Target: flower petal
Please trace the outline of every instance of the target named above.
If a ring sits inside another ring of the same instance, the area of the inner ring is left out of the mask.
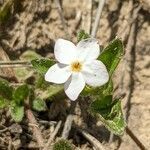
[[[78,58],[82,60],[93,60],[97,59],[100,53],[100,49],[98,43],[98,41],[96,39],[92,38],[87,38],[89,39],[82,40],[77,44],[78,56],[79,54]]]
[[[85,82],[83,77],[81,73],[73,73],[71,77],[69,78],[65,84],[64,88],[65,90],[66,95],[72,100],[73,100],[73,101],[77,99],[79,95],[84,88],[85,86]]]
[[[94,61],[90,61],[85,64],[83,68],[82,73],[86,83],[91,86],[97,87],[95,86],[100,86],[108,82],[109,78],[109,76],[107,70],[105,66],[102,62],[97,60],[92,60]]]
[[[61,63],[57,64],[56,64],[49,68],[49,69],[45,75],[45,80],[49,82],[60,84],[66,82],[69,77],[70,77],[71,73],[69,70],[69,66],[67,66],[63,64],[59,64]]]
[[[76,51],[76,47],[72,42],[62,39],[58,39],[55,44],[54,50],[55,58],[61,63],[65,64],[69,64],[72,60],[76,59],[77,52]]]

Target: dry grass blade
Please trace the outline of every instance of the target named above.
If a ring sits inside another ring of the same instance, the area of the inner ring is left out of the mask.
[[[96,35],[99,24],[102,11],[103,8],[105,3],[105,0],[99,0],[99,3],[97,11],[95,20],[91,34],[92,37],[95,37]]]

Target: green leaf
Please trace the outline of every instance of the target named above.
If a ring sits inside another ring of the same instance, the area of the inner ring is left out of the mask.
[[[78,42],[84,39],[90,38],[90,35],[83,30],[82,30],[78,32],[77,37]]]
[[[117,135],[122,135],[124,132],[126,126],[126,122],[125,122],[121,108],[121,101],[118,99],[117,99],[113,101],[112,100],[112,96],[108,96],[102,99],[97,100],[92,103],[90,107],[90,112],[91,110],[92,114],[96,115],[103,123],[106,128],[112,132]]]
[[[7,107],[8,107],[9,103],[9,101],[8,100],[3,98],[3,97],[0,96],[0,109]]]
[[[23,121],[22,120],[24,116],[24,107],[22,106],[17,105],[14,101],[12,101],[10,109],[11,115],[13,119],[17,122]]]
[[[36,79],[35,86],[38,90],[38,88],[46,90],[47,88],[50,84],[49,83],[45,81],[44,76],[40,74],[39,74],[35,77],[38,77]]]
[[[109,115],[111,111],[112,96],[113,95],[109,95],[103,98],[102,97],[99,99],[98,99],[91,103],[90,108],[92,112],[95,112],[100,114],[106,119]]]
[[[45,101],[39,98],[38,98],[34,100],[33,101],[33,105],[32,106],[34,110],[39,111],[46,111],[47,107]]]
[[[110,79],[112,75],[118,65],[118,64],[120,61],[124,53],[124,48],[121,40],[120,39],[116,39],[111,42],[109,44],[103,51],[99,57],[98,60],[102,61],[105,64],[110,76]]]
[[[41,74],[44,75],[51,66],[55,64],[55,61],[54,60],[46,59],[42,58],[44,59],[35,59],[31,61],[32,64],[35,70]]]
[[[0,96],[1,96],[7,99],[11,100],[12,98],[12,93],[13,89],[9,84],[9,82],[5,80],[0,78]]]
[[[86,85],[84,89],[81,93],[80,96],[93,96],[91,97],[98,95],[99,95],[100,91],[102,87],[91,87],[87,85]]]
[[[96,96],[99,97],[99,96],[104,97],[108,95],[111,95],[113,92],[113,83],[111,79],[106,83],[106,84],[100,87],[91,87],[86,85],[84,89],[81,94],[81,96],[89,96],[92,97],[90,96],[94,97]]]
[[[26,99],[29,94],[29,89],[27,85],[25,84],[26,85],[22,85],[17,88],[14,92],[13,95],[13,99],[17,104],[18,105],[23,105],[24,100]]]
[[[108,95],[112,95],[113,93],[113,82],[111,78],[106,84],[102,86],[99,93],[103,93],[102,94],[104,97]]]

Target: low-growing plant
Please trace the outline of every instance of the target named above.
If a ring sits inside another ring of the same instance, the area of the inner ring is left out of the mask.
[[[44,100],[48,100],[52,101],[58,99],[65,100],[68,96],[70,100],[75,100],[81,97],[84,99],[84,97],[88,97],[90,100],[89,110],[84,110],[89,112],[103,123],[108,130],[117,135],[122,135],[126,126],[121,107],[121,99],[118,98],[114,99],[113,96],[114,91],[113,88],[113,82],[112,77],[120,61],[124,54],[124,48],[122,42],[119,38],[116,38],[112,41],[103,49],[99,50],[99,46],[96,39],[91,38],[88,34],[82,31],[78,34],[78,43],[77,48],[80,47],[80,52],[83,59],[88,59],[87,63],[83,64],[78,61],[80,60],[75,60],[69,65],[72,55],[68,56],[69,54],[65,53],[63,59],[59,51],[63,51],[66,47],[66,51],[70,53],[65,43],[73,47],[73,43],[62,39],[56,41],[55,50],[55,57],[57,54],[57,60],[45,58],[38,58],[31,61],[32,66],[38,74],[37,76],[36,83],[32,85],[25,84],[18,87],[14,88],[5,80],[0,79],[0,108],[8,107],[11,113],[13,119],[18,122],[22,120],[24,115],[24,110],[27,105],[36,111],[44,111],[48,109]],[[55,67],[60,69],[59,76],[56,78],[51,76],[56,73]],[[72,83],[72,80],[76,80],[78,73],[83,75],[80,79],[80,81]],[[88,66],[90,68],[95,68],[94,72],[89,72],[83,68]],[[85,81],[82,80],[84,75],[92,78]],[[68,66],[67,72],[65,72],[66,76],[64,74],[64,70],[62,69]],[[58,45],[62,42],[64,42],[64,45]],[[66,83],[63,88],[62,83]],[[85,49],[89,49],[87,53]],[[68,88],[73,87],[73,90]],[[47,82],[54,82],[51,84]],[[99,56],[99,51],[101,51]],[[89,64],[89,59],[91,62]],[[90,59],[94,59],[91,61]],[[57,62],[59,59],[59,63]]]
[[[93,86],[86,85],[80,95],[80,97],[84,97],[87,96],[90,98],[91,102],[89,106],[89,112],[93,115],[101,120],[105,126],[107,128],[112,132],[117,135],[122,135],[126,126],[121,107],[121,99],[113,99],[113,83],[112,78],[113,74],[119,63],[124,54],[124,48],[122,42],[119,38],[116,38],[107,45],[102,51],[100,55],[97,60],[101,61],[106,67],[109,75],[109,79],[107,83],[101,86],[91,87]],[[43,59],[36,59],[31,62],[33,66],[42,76],[45,75],[49,68],[55,64],[56,60],[41,58]],[[83,31],[81,31],[78,35],[78,41],[80,41],[84,39],[89,39],[91,35],[89,35]],[[60,93],[63,93],[62,89],[62,85],[54,85],[53,83],[54,88],[56,86],[58,87],[54,89],[56,90],[55,96],[59,95],[60,97]],[[67,95],[63,94],[62,95],[61,99],[65,99]],[[61,77],[62,73],[61,75],[60,73],[60,79]],[[49,88],[53,85],[50,85],[50,87]],[[57,88],[61,87],[60,88],[60,89]]]

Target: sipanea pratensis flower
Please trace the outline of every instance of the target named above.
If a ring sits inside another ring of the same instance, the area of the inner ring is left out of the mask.
[[[45,75],[45,80],[53,83],[60,84],[64,83],[64,89],[67,96],[72,100],[76,100],[81,92],[84,88],[86,84],[94,87],[101,86],[108,82],[109,78],[109,76],[107,70],[105,66],[101,61],[97,60],[96,60],[100,54],[100,50],[99,47],[98,42],[96,39],[90,38],[88,39],[82,40],[75,46],[72,42],[62,39],[58,39],[55,44],[54,50],[54,54],[56,59],[58,63],[49,68],[46,74]]]

